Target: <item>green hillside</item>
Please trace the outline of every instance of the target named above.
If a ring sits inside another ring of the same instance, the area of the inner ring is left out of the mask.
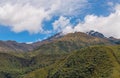
[[[24,73],[25,71],[25,67],[26,69],[28,65],[29,67],[29,60],[27,59],[22,58],[18,57],[5,53],[0,53],[0,78],[14,78],[18,76],[19,73],[19,75]]]
[[[19,55],[14,54],[16,53],[12,54],[8,53],[0,53],[0,78],[22,78],[23,75],[27,73],[35,70],[36,69],[45,67],[55,63],[56,60],[61,60],[59,59],[65,58],[66,55],[52,55],[54,54],[50,55],[46,55],[42,54],[32,57],[29,56],[30,55],[29,52],[27,57],[26,55],[26,58],[24,54]],[[25,57],[22,57],[20,56],[22,55]]]
[[[24,78],[119,78],[120,76],[120,64],[119,60],[120,46],[115,46],[117,47],[111,46],[93,46],[95,47],[90,47],[82,49],[72,53],[67,57],[64,59],[58,61],[54,64],[50,66],[44,68],[38,69],[35,71],[31,72],[27,74],[26,74]]]
[[[70,33],[62,37],[55,39],[52,40],[52,41],[45,43],[42,45],[36,50],[34,51],[37,53],[52,54],[62,54],[74,51],[75,50],[77,50],[84,47],[92,45],[111,45],[112,43],[106,39],[95,37],[88,35],[84,33],[78,32],[74,33]]]
[[[115,45],[105,38],[100,38],[91,36],[84,33],[78,32],[74,32],[76,33],[70,33],[66,35],[59,38],[57,38],[51,37],[53,38],[49,41],[44,41],[42,44],[40,41],[40,46],[37,42],[37,46],[39,45],[39,48],[36,48],[34,51],[30,52],[0,52],[0,78],[118,78],[120,74],[120,64],[119,66],[120,60],[120,46]],[[90,46],[94,46],[95,47],[90,47]]]
[[[90,46],[92,47],[83,48],[76,51],[71,52],[68,54],[47,54],[41,53],[37,54],[33,52],[33,56],[32,57],[31,53],[18,55],[18,56],[15,54],[0,53],[0,78],[119,78],[120,76],[120,46]],[[21,57],[21,55],[25,56],[23,57]]]

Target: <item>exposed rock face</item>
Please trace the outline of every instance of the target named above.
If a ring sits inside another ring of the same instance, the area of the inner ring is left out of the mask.
[[[87,32],[87,34],[92,36],[101,38],[105,38],[105,37],[102,33],[95,31],[91,30],[90,32]]]

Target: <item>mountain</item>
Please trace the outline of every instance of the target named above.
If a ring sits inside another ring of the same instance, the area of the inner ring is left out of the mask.
[[[109,37],[109,38],[104,36],[102,33],[92,30],[90,31],[85,34],[89,34],[88,35],[100,38],[104,38],[105,39],[106,38],[108,40],[112,43],[116,44],[120,44],[120,39],[118,39],[113,37]]]
[[[88,35],[101,38],[105,38],[105,37],[102,33],[92,30],[86,33],[88,34]]]
[[[37,47],[41,46],[41,45],[51,42],[64,36],[64,34],[63,36],[61,32],[56,34],[55,34],[52,36],[51,36],[44,40],[36,42],[31,45],[33,45]]]
[[[65,35],[61,35],[61,33],[55,34],[54,36],[47,38],[47,39],[40,42],[37,42],[32,44],[18,43],[14,41],[0,41],[0,67],[0,78],[67,78],[65,77],[70,78],[73,76],[73,78],[98,78],[103,76],[103,78],[109,78],[108,75],[112,78],[116,78],[120,77],[119,76],[120,50],[119,51],[120,46],[117,46],[117,44],[109,40],[108,38],[104,37],[104,38],[93,35],[88,34],[80,32],[76,32],[74,33],[70,33]],[[111,75],[111,72],[114,72],[113,77]],[[109,72],[105,72],[107,71],[111,71]]]
[[[50,41],[61,38],[62,36],[63,38],[62,32],[58,33],[42,41]]]
[[[116,44],[120,44],[120,39],[115,38],[113,37],[109,37],[108,40]]]
[[[12,41],[8,40],[10,41],[0,41],[0,52],[26,52],[34,50],[35,46],[29,44],[21,43],[17,43],[16,41]]]
[[[74,33],[70,33],[66,35],[62,36],[58,37],[60,38],[53,37],[49,39],[51,40],[47,39],[46,41],[41,42],[40,47],[33,51],[39,53],[52,54],[67,53],[69,53],[70,52],[78,49],[81,48],[92,45],[113,45],[113,43],[111,43],[108,39],[102,38],[91,36],[87,34],[80,32],[76,32]]]
[[[120,42],[120,40],[113,38],[115,39],[111,38],[108,38],[106,37],[101,33],[93,31],[88,32],[86,33],[88,34],[80,32],[71,33],[64,35],[63,35],[60,33],[58,33],[42,41],[39,41],[32,44],[20,43],[15,42],[17,41],[0,41],[0,52],[25,52],[38,51],[42,52],[40,51],[44,52],[45,51],[47,53],[54,52],[52,51],[54,50],[53,48],[52,50],[53,46],[55,49],[57,51],[53,51],[55,52],[57,53],[61,51],[62,52],[64,53],[72,51],[78,48],[80,48],[91,45],[102,45],[106,44],[104,45],[109,44],[119,44]],[[51,51],[45,48],[49,48],[52,47],[51,49]]]
[[[94,46],[90,47],[84,48],[74,52],[70,52],[72,53],[70,54],[65,58],[61,60],[59,60],[52,65],[48,66],[47,67],[38,69],[25,75],[23,78],[119,78],[120,76],[120,57],[119,59],[120,55],[120,46]]]

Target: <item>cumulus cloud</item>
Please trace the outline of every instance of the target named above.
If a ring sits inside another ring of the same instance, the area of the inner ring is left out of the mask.
[[[50,33],[51,31],[42,29],[44,25],[43,23],[44,21],[49,20],[54,16],[59,16],[60,18],[53,23],[53,29],[58,32],[62,31],[65,34],[72,32],[80,31],[81,32],[86,32],[92,30],[94,30],[102,33],[109,37],[109,36],[113,36],[119,38],[120,38],[120,31],[119,33],[120,25],[120,5],[118,4],[114,9],[115,12],[111,11],[113,12],[108,16],[104,16],[88,15],[85,16],[84,21],[81,22],[81,20],[75,27],[70,21],[72,20],[67,16],[74,16],[79,15],[84,7],[88,4],[87,0],[0,0],[0,24],[2,24],[4,26],[10,27],[12,31],[17,32],[27,31],[31,33]],[[108,5],[113,7],[115,5],[111,2],[108,2]]]
[[[66,17],[60,16],[60,18],[53,23],[53,29],[58,32],[59,32],[63,30],[69,26],[70,28],[71,26],[70,19],[69,19]]]
[[[42,31],[42,27],[41,25],[43,20],[47,18],[48,17],[49,17],[47,12],[45,12],[45,10],[41,8],[39,11],[37,8],[36,8],[28,4],[24,5],[17,5],[19,4],[15,5],[7,4],[1,7],[0,8],[0,23],[7,26],[11,27],[13,31],[18,32],[25,31],[25,30],[30,32],[31,33],[36,33],[40,31]]]
[[[67,27],[66,25],[65,28],[61,31],[63,31],[63,33],[67,34],[65,33],[76,32],[86,32],[92,30],[94,30],[102,33],[106,36],[108,37],[112,36],[118,38],[120,38],[120,5],[117,5],[115,8],[115,12],[110,14],[110,15],[105,17],[101,16],[91,15],[87,15],[84,19],[84,21],[79,23],[75,26],[74,25],[74,29],[70,22],[67,23]],[[65,19],[68,20],[70,21],[70,19]],[[61,23],[60,21],[59,23]]]
[[[57,15],[60,16],[58,15],[62,16],[60,15],[66,16],[77,15],[86,4],[88,2],[85,0],[75,0],[77,1],[71,0],[0,0],[0,24],[2,24],[2,25],[10,27],[13,30],[11,31],[18,32],[27,31],[31,33],[35,33],[42,32],[44,31],[43,26],[43,21],[48,20],[50,20],[53,16]]]

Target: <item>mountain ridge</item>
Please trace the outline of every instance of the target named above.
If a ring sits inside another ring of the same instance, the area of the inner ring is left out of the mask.
[[[8,48],[7,51],[9,52],[0,52],[0,77],[5,78],[51,78],[61,78],[61,77],[65,78],[65,77],[69,78],[73,77],[74,78],[80,78],[78,77],[87,78],[92,78],[92,76],[95,76],[95,78],[101,77],[104,76],[103,78],[109,78],[108,75],[111,75],[111,72],[108,73],[104,70],[114,72],[112,78],[119,78],[119,71],[116,69],[119,69],[120,67],[118,62],[120,62],[120,46],[117,44],[107,39],[109,38],[99,38],[98,35],[95,38],[96,35],[92,36],[85,33],[80,32],[76,32],[74,33],[70,33],[63,36],[62,36],[59,34],[57,34],[48,39],[37,43],[37,45],[29,44],[28,43],[26,48],[26,44],[22,43],[18,43],[14,41],[7,41],[5,42],[1,41],[2,47],[6,46],[5,49]],[[28,52],[28,48],[32,45],[33,46],[31,47],[35,47],[32,51]],[[97,77],[94,75],[93,74],[95,74],[94,72],[98,72]],[[12,51],[15,49],[15,52],[11,52],[10,52],[12,48]],[[20,51],[23,48],[25,48],[25,50]],[[109,69],[103,69],[104,67]],[[101,74],[103,75],[101,76],[100,74]],[[9,49],[10,46],[10,51]],[[95,67],[98,66],[97,68]],[[81,68],[76,68],[79,67]],[[101,73],[102,72],[103,72],[105,73]],[[42,75],[39,74],[41,73]],[[89,73],[94,73],[92,74]],[[73,76],[70,75],[72,74]]]
[[[50,37],[49,37],[46,39],[42,41],[35,42],[31,44],[21,43],[19,43],[15,41],[9,41],[11,40],[7,41],[0,41],[0,52],[30,52],[35,50],[39,48],[40,46],[51,43],[53,42],[53,43],[57,41],[66,41],[64,40],[69,41],[75,41],[73,40],[75,36],[76,38],[78,37],[76,36],[81,37],[82,41],[86,42],[85,41],[85,40],[88,41],[90,37],[91,38],[95,39],[96,37],[96,40],[101,40],[106,41],[112,44],[119,44],[120,42],[120,40],[115,38],[107,38],[102,34],[98,32],[92,31],[89,32],[85,33],[80,32],[70,33],[69,33],[65,35],[63,35],[60,33],[58,33]],[[70,37],[70,34],[74,35]],[[80,35],[77,35],[78,33]],[[83,38],[85,39],[82,39]]]

